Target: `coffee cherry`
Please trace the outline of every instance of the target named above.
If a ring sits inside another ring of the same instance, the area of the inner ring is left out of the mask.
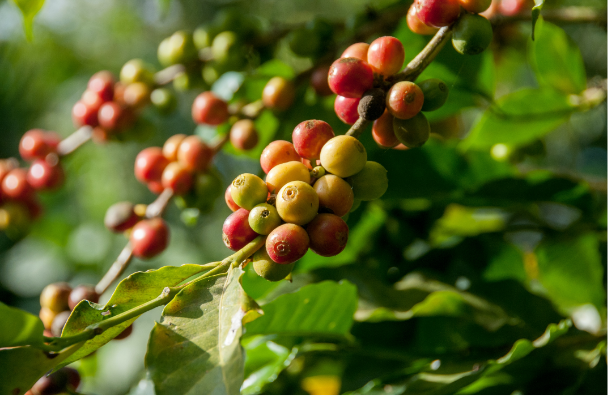
[[[334,214],[320,213],[307,225],[306,230],[310,239],[310,248],[317,254],[321,256],[328,257],[335,256],[344,250],[348,241],[349,229],[345,221]]]
[[[317,213],[319,208],[319,198],[313,187],[306,183],[301,181],[295,181],[285,184],[279,191],[276,198],[276,208],[281,218],[286,222],[301,225],[303,225],[311,221]]]
[[[40,294],[40,305],[51,310],[56,313],[58,313],[69,309],[68,303],[68,299],[72,289],[66,282],[60,282],[47,285]]]
[[[315,183],[313,187],[319,198],[319,207],[340,217],[346,215],[350,210],[353,204],[354,198],[353,190],[349,184],[344,180],[334,175],[326,175],[319,178]]]
[[[146,183],[147,186],[150,191],[154,194],[161,194],[164,190],[164,188],[161,181],[160,180],[158,181],[153,181]]]
[[[356,199],[364,201],[370,201],[380,198],[385,193],[388,188],[387,170],[379,163],[372,161],[367,161],[365,166],[362,171],[348,178],[347,181],[352,187],[353,192]]]
[[[361,99],[357,98],[348,98],[341,96],[337,95],[334,104],[334,109],[337,116],[345,123],[349,125],[353,125],[357,121],[359,117],[358,108],[359,103]]]
[[[115,337],[114,336],[114,340],[121,340],[126,338],[132,334],[133,328],[133,324],[132,324],[128,326],[128,327]]]
[[[127,109],[115,102],[106,102],[99,108],[98,117],[99,125],[106,130],[115,130],[120,131],[125,129],[130,126],[133,121],[133,114]]]
[[[114,94],[113,101],[119,104],[120,105],[127,105],[124,101],[124,92],[126,88],[127,84],[122,83],[117,81],[114,85]]]
[[[198,50],[210,47],[212,45],[213,39],[217,34],[220,30],[214,23],[213,26],[209,24],[203,24],[195,29],[193,33],[193,40],[195,45]]]
[[[216,64],[226,69],[239,69],[242,67],[244,59],[242,55],[245,49],[238,35],[232,31],[223,31],[214,38],[211,48],[211,53]]]
[[[267,235],[275,228],[279,226],[282,222],[277,210],[274,206],[266,203],[256,205],[250,212],[248,218],[250,227],[257,233],[261,235]]]
[[[167,247],[169,240],[169,230],[164,220],[159,218],[140,220],[133,228],[129,238],[133,251],[134,256],[141,259],[149,259],[161,253]]]
[[[80,383],[80,377],[78,373],[74,368],[64,367],[55,372],[41,378],[32,386],[31,391],[33,395],[54,395],[64,393],[73,393],[77,388]]]
[[[390,148],[394,147],[399,144],[399,141],[395,135],[393,128],[393,116],[386,110],[380,118],[374,122],[372,129],[372,136],[375,141],[379,145],[383,147]]]
[[[460,13],[460,5],[458,0],[416,0],[415,3],[417,10],[417,17],[426,25],[439,28],[452,24],[458,17]]]
[[[321,152],[321,164],[328,172],[343,178],[350,176],[359,172],[364,167],[367,160],[367,154],[365,148],[359,140],[351,136],[341,135],[333,138],[325,144]]]
[[[133,204],[129,202],[125,201],[123,202],[119,202],[114,204],[107,209],[104,219],[104,225],[111,231],[117,233],[123,232],[133,227],[141,218],[135,213]]]
[[[258,144],[259,138],[255,125],[253,121],[248,119],[243,119],[236,122],[232,127],[230,131],[230,140],[234,147],[240,150],[251,150]]]
[[[260,160],[262,169],[267,175],[271,169],[277,165],[291,161],[300,161],[301,159],[297,153],[292,143],[282,140],[278,140],[272,142],[265,147],[261,155]]]
[[[292,104],[295,98],[295,85],[290,81],[282,77],[277,76],[270,79],[263,89],[262,97],[262,101],[265,107],[273,110],[284,111],[288,109]]]
[[[438,79],[427,79],[419,84],[419,87],[423,93],[424,101],[421,111],[433,111],[438,109],[445,104],[449,93],[449,90],[446,84],[442,81]]]
[[[63,184],[64,180],[64,172],[56,154],[50,154],[46,157],[50,160],[42,159],[36,160],[30,167],[27,174],[27,181],[35,190],[51,190],[56,188]]]
[[[408,119],[413,117],[420,112],[424,101],[424,96],[420,88],[414,83],[407,81],[402,81],[393,85],[387,94],[386,99],[386,106],[388,110],[394,117],[402,119]]]
[[[321,150],[325,143],[335,136],[334,132],[330,125],[323,121],[319,120],[310,120],[299,123],[295,128],[292,134],[292,138],[295,149],[299,156],[311,160],[319,159]]]
[[[303,228],[295,224],[283,224],[272,231],[268,236],[266,242],[266,250],[270,259],[279,264],[288,264],[293,263],[304,256],[309,246],[310,241],[307,233]]]
[[[191,189],[193,182],[193,176],[191,172],[183,166],[182,162],[172,162],[167,165],[163,171],[161,179],[162,186],[166,189],[171,188],[174,194],[179,196],[185,194]]]
[[[418,147],[422,146],[428,139],[430,134],[430,126],[426,118],[423,113],[419,113],[414,117],[407,120],[403,120],[398,118],[394,118],[393,125],[394,132],[399,141],[409,148]]]
[[[98,303],[99,299],[99,294],[95,290],[94,286],[90,285],[80,285],[73,289],[69,296],[68,303],[70,310],[73,310],[81,301],[86,300],[94,303]]]
[[[469,12],[477,14],[486,11],[490,6],[493,0],[459,0],[460,6]]]
[[[31,161],[39,158],[43,158],[50,153],[56,151],[56,143],[54,147],[49,142],[51,135],[40,129],[33,129],[26,132],[22,137],[19,144],[19,152],[22,158],[27,161]]]
[[[266,248],[262,248],[255,253],[252,258],[254,271],[260,276],[268,281],[275,282],[285,279],[293,269],[296,263],[284,264],[280,264],[273,261],[268,254]]]
[[[186,169],[193,172],[203,172],[208,168],[213,158],[214,153],[212,149],[208,146],[196,135],[192,135],[183,139],[179,145],[177,152],[177,161]]]
[[[368,51],[370,46],[369,44],[363,42],[359,42],[351,45],[343,52],[340,58],[356,58],[362,61],[367,62]]]
[[[41,320],[45,329],[50,330],[52,326],[53,321],[57,314],[57,313],[49,308],[45,307],[42,307],[39,313],[39,317]],[[51,335],[49,336],[52,336],[52,332]]]
[[[416,11],[416,5],[414,2],[410,7],[408,11],[407,18],[407,24],[411,31],[417,34],[422,35],[431,35],[435,34],[438,30],[437,28],[426,25],[418,18]]]
[[[184,134],[177,134],[168,138],[165,142],[162,148],[162,153],[166,159],[172,162],[177,161],[178,149],[181,143],[187,136]]]
[[[137,180],[143,183],[146,183],[154,181],[160,181],[165,167],[169,164],[169,160],[163,156],[163,152],[161,148],[157,147],[150,147],[141,151],[136,157],[134,173]]]
[[[258,204],[266,202],[268,194],[268,189],[265,183],[262,179],[255,175],[246,173],[240,175],[232,182],[231,195],[235,203],[242,208],[250,210]]]
[[[384,112],[386,106],[385,103],[385,92],[381,89],[371,89],[364,94],[359,103],[357,109],[359,116],[365,120],[369,121],[373,121],[381,117]]]
[[[258,235],[251,227],[249,223],[249,211],[241,208],[228,216],[225,221],[222,228],[224,244],[230,249],[234,251],[238,251],[258,236]]]
[[[460,53],[466,55],[475,55],[481,53],[488,47],[492,40],[493,33],[491,24],[485,17],[475,14],[464,14],[458,21],[455,26],[452,39],[453,47]]]
[[[18,161],[16,159],[12,158],[10,159],[0,159],[0,184],[4,178],[11,170],[16,169],[19,165]],[[0,190],[0,192],[0,198],[2,195]]]
[[[0,191],[2,195],[11,199],[22,201],[27,201],[33,196],[34,191],[27,179],[27,170],[22,168],[17,168],[8,172],[2,181]]]
[[[352,98],[360,98],[365,92],[373,87],[373,72],[371,66],[362,60],[355,58],[340,58],[332,64],[328,77],[328,83],[333,92],[341,96]]]
[[[502,15],[507,16],[513,16],[524,12],[526,8],[530,8],[532,1],[528,0],[502,0],[498,2],[498,10]]]
[[[98,95],[100,99],[104,102],[111,101],[114,95],[114,77],[111,72],[107,71],[101,71],[94,74],[88,81],[87,90],[93,92]]]
[[[223,100],[217,97],[209,90],[198,95],[195,99],[192,106],[192,119],[198,124],[219,125],[227,121],[229,115],[227,103]]]
[[[362,202],[361,200],[357,199],[355,199],[353,203],[353,205],[349,212],[350,213],[351,213],[357,210],[360,206]]]
[[[52,324],[50,329],[53,336],[56,337],[60,337],[63,329],[68,320],[71,313],[71,311],[67,310],[57,314],[53,320]]]
[[[310,81],[311,85],[315,91],[319,96],[326,96],[334,94],[328,84],[329,65],[323,65],[316,68],[311,75]]]
[[[154,74],[148,66],[140,59],[134,59],[127,62],[122,68],[120,72],[120,80],[122,83],[127,85],[131,83],[140,82],[150,85],[154,85]]]
[[[230,184],[227,188],[225,192],[225,201],[228,207],[234,212],[241,208],[237,205],[232,198],[231,192],[232,184]]]
[[[266,178],[266,185],[270,193],[276,193],[286,184],[293,181],[300,181],[310,184],[310,173],[307,167],[303,163],[296,161],[291,161],[276,166],[269,172]]]
[[[150,95],[150,100],[153,105],[163,114],[168,114],[174,111],[177,105],[177,100],[175,96],[169,89],[163,88],[157,88],[152,91]]]
[[[79,101],[75,103],[72,109],[72,118],[73,122],[76,127],[80,127],[86,125],[94,127],[99,124],[98,117],[98,113],[99,107],[92,106],[86,105],[83,101]]]
[[[399,39],[389,36],[384,36],[375,40],[370,44],[367,56],[367,61],[372,68],[374,72],[378,73],[386,77],[395,74],[401,70],[405,57],[403,45]]]
[[[177,31],[168,38],[168,47],[169,51],[165,57],[169,64],[186,64],[197,59],[198,54],[194,44],[192,35],[184,31]],[[159,56],[161,49],[159,45]]]
[[[87,106],[89,109],[89,111],[96,114],[103,103],[107,102],[101,98],[98,93],[89,90],[85,90],[82,95],[80,102]]]
[[[124,92],[124,101],[127,106],[137,109],[146,106],[150,102],[150,98],[151,90],[149,86],[141,82],[135,82],[127,85]]]

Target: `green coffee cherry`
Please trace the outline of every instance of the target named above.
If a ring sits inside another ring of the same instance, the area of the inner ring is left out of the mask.
[[[393,129],[396,136],[401,143],[410,148],[422,146],[428,139],[430,134],[430,126],[428,121],[422,112],[421,112],[412,118],[405,120],[394,117],[393,122]]]
[[[161,113],[165,114],[169,114],[175,109],[177,104],[177,100],[174,94],[169,89],[163,88],[157,88],[151,92],[150,99],[152,103]]]
[[[225,31],[220,33],[214,38],[211,49],[214,61],[218,64],[233,68],[239,68],[243,63],[243,46],[236,33],[231,31]]]
[[[237,205],[247,210],[251,210],[258,204],[266,202],[268,194],[268,190],[266,184],[262,179],[255,175],[246,173],[240,175],[232,182],[231,193],[232,198]]]
[[[128,84],[136,82],[142,82],[149,85],[154,85],[154,73],[151,68],[147,65],[140,59],[133,59],[124,64],[120,72],[120,81],[125,84]]]
[[[170,58],[171,64],[186,64],[198,59],[198,52],[194,44],[192,36],[190,33],[183,31],[176,31],[169,39],[170,47]]]
[[[380,198],[385,193],[388,188],[387,170],[379,163],[372,161],[367,161],[362,171],[346,179],[347,182],[352,186],[355,199],[363,201],[370,201]]]
[[[192,71],[188,71],[179,73],[173,80],[173,86],[175,90],[181,92],[196,88],[200,88],[206,86],[202,78],[198,73]]]
[[[171,46],[170,37],[163,39],[159,45],[157,52],[157,56],[160,64],[164,67],[170,66],[172,64],[171,55]]]
[[[261,235],[268,235],[270,232],[281,224],[281,219],[276,208],[269,204],[264,203],[256,205],[250,212],[248,218],[250,227],[257,233]]]
[[[288,264],[279,264],[273,261],[269,256],[265,247],[261,247],[252,257],[253,263],[253,267],[256,273],[263,278],[269,281],[274,282],[282,280],[290,274],[295,264],[295,262]]]
[[[445,104],[449,94],[449,90],[446,84],[441,80],[432,78],[424,81],[418,84],[423,93],[424,97],[424,101],[421,111],[433,111],[438,109]]]
[[[351,213],[357,210],[360,206],[362,202],[362,200],[358,199],[355,198],[352,206],[349,212],[350,213]]]
[[[487,19],[480,15],[476,14],[464,14],[457,22],[454,29],[452,41],[454,48],[460,53],[466,55],[475,55],[484,51],[490,44],[493,35],[491,23]]]

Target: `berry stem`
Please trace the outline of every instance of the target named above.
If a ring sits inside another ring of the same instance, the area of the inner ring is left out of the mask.
[[[364,130],[366,126],[370,124],[370,121],[366,120],[361,117],[359,117],[357,121],[351,127],[346,134],[346,135],[351,136],[357,138],[361,135]]]
[[[57,154],[60,156],[64,156],[70,154],[82,145],[91,139],[93,130],[90,126],[83,126],[64,139],[60,142],[57,148]]]
[[[145,216],[149,219],[162,216],[163,213],[174,194],[173,190],[169,188],[165,188],[152,203],[147,206]]]
[[[157,85],[165,85],[171,83],[178,75],[186,70],[184,66],[180,64],[176,64],[168,67],[158,72],[154,75],[154,80]]]

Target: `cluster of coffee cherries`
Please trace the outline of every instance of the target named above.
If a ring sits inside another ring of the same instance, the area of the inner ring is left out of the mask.
[[[279,281],[289,275],[296,261],[304,255],[309,248],[317,254],[328,257],[337,255],[345,248],[348,238],[348,226],[343,218],[363,201],[373,200],[382,196],[388,187],[387,171],[380,164],[367,160],[367,153],[363,145],[355,137],[343,135],[336,136],[328,123],[318,120],[309,120],[296,125],[292,135],[293,143],[281,140],[272,142],[264,149],[260,160],[262,169],[266,174],[265,181],[255,175],[247,173],[239,175],[227,189],[225,195],[226,203],[233,212],[225,221],[223,227],[223,240],[227,247],[235,251],[239,250],[259,235],[267,235],[265,247],[253,255],[253,267],[259,275],[270,281]]]

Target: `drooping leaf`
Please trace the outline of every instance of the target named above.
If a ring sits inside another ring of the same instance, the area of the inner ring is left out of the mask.
[[[532,9],[532,31],[531,36],[532,40],[535,40],[535,32],[536,24],[540,16],[540,13],[544,4],[544,0],[535,0],[535,4]]]
[[[297,353],[297,348],[291,349],[272,341],[263,336],[256,336],[248,339],[243,342],[243,346],[246,352],[247,358],[245,364],[245,377],[241,393],[244,394],[259,394],[265,385],[275,380],[279,373],[289,365],[293,360]]]
[[[242,320],[245,314],[241,306],[243,292],[239,279],[244,271],[239,267],[231,269],[227,276],[216,276],[196,282],[185,288],[165,307],[160,322],[155,325],[150,336],[146,358],[146,365],[154,383],[157,394],[238,394],[243,381],[244,371],[244,357],[240,342],[242,331]]]
[[[44,0],[13,0],[18,7],[21,11],[23,16],[25,34],[28,41],[31,41],[33,37],[33,22],[34,18],[38,13],[44,4]]]
[[[43,336],[44,326],[39,318],[25,311],[12,307],[6,305],[0,302],[0,336],[0,347],[7,347],[31,345],[40,345],[43,341]]]

